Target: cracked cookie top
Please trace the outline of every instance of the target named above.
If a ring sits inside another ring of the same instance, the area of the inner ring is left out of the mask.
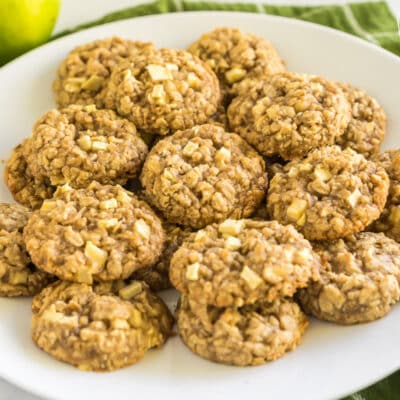
[[[277,53],[272,44],[267,40],[251,34],[244,33],[238,28],[220,27],[210,32],[205,33],[195,42],[189,46],[188,51],[198,57],[209,65],[216,74],[220,82],[221,88],[223,93],[227,93],[234,83],[235,84],[245,78],[263,76],[280,72],[285,70],[284,63]]]
[[[240,83],[239,95],[234,98],[228,109],[228,119],[231,129],[242,136],[261,153],[266,156],[273,156],[278,155],[287,160],[305,156],[310,150],[334,143],[344,132],[351,118],[351,107],[344,94],[338,85],[323,78],[315,76],[285,72],[257,80],[248,79]]]
[[[164,232],[160,220],[146,203],[137,199],[134,195],[119,186],[101,185],[95,182],[86,189],[75,190],[66,186],[60,187],[56,192],[54,198],[45,201],[40,209],[33,213],[24,231],[25,243],[35,265],[39,268],[55,275],[64,280],[86,283],[119,279],[125,279],[137,269],[148,267],[156,262],[162,251],[164,243]]]
[[[291,226],[284,226],[275,221],[239,220],[229,219],[219,224],[213,224],[189,236],[171,258],[170,279],[175,287],[195,301],[220,307],[237,306],[254,303],[258,301],[272,301],[279,297],[292,296],[298,288],[306,286],[310,279],[318,279],[319,258],[315,255],[309,242]]]
[[[32,338],[39,347],[54,357],[77,367],[82,370],[107,371],[115,370],[132,364],[140,360],[149,349],[163,345],[170,335],[173,319],[163,301],[150,291],[145,283],[137,281],[133,281],[125,285],[121,284],[117,290],[116,285],[110,285],[106,288],[102,285],[101,289],[84,284],[60,282],[47,288],[34,299],[32,308],[34,313],[32,320]]]
[[[204,124],[217,112],[220,101],[220,93],[218,80],[210,68],[196,57],[186,51],[173,49],[162,49],[156,52],[141,53],[127,62],[119,64],[114,70],[103,94],[103,99],[107,108],[116,110],[119,114],[129,119],[144,133],[160,135],[166,135],[182,129],[187,129],[199,124]]]
[[[352,114],[352,118],[343,135],[337,139],[336,143],[345,148],[349,147],[367,157],[379,153],[380,146],[384,138],[386,126],[386,116],[384,111],[377,101],[366,93],[363,89],[357,88],[349,84],[338,83],[346,96],[351,106]]]
[[[5,166],[4,177],[5,182],[15,200],[28,208],[35,209],[39,208],[44,200],[52,196],[55,189],[50,185],[50,181],[46,178],[40,175],[34,176],[25,158],[24,154],[29,151],[30,142],[27,138],[13,150],[7,161]]]
[[[52,185],[62,185],[68,183],[73,187],[79,188],[85,187],[95,180],[103,184],[124,184],[130,178],[136,177],[147,154],[147,146],[138,134],[134,125],[129,121],[117,116],[112,110],[98,110],[94,105],[88,106],[72,105],[61,110],[52,110],[43,115],[36,123],[28,143],[25,147],[25,155],[34,175],[39,176],[46,176]]]
[[[391,305],[398,301],[400,297],[400,245],[393,240],[381,233],[363,232],[346,238],[327,242],[313,243],[314,250],[320,255],[322,264],[320,279],[314,282],[300,292],[300,300],[305,310],[318,318],[344,324],[348,324],[372,321],[385,315],[389,312]]]
[[[223,128],[213,125],[201,125],[185,131],[178,132],[171,136],[162,139],[153,147],[148,156],[143,167],[141,178],[148,201],[161,211],[164,217],[171,223],[199,229],[210,223],[223,220],[229,217],[234,218],[248,217],[259,205],[267,186],[267,179],[264,160],[238,135],[225,132]]]
[[[299,344],[308,325],[308,320],[297,304],[290,299],[277,299],[271,303],[259,303],[238,308],[220,308],[199,304],[182,294],[177,311],[177,322],[179,334],[186,345],[196,354],[204,358],[215,362],[240,366],[257,365],[280,358],[287,352],[292,350]]]
[[[63,107],[73,104],[79,104],[86,105],[93,104],[102,109],[104,105],[100,93],[106,84],[110,76],[112,69],[120,62],[143,52],[156,51],[155,47],[150,43],[130,40],[118,37],[113,37],[105,39],[97,40],[77,47],[71,51],[58,67],[57,76],[53,84],[53,90],[58,107]]]
[[[328,146],[310,152],[307,157],[301,160],[294,160],[283,167],[283,172],[276,173],[270,183],[267,199],[267,206],[270,216],[284,224],[293,224],[307,239],[316,240],[336,239],[362,231],[365,227],[378,218],[384,206],[388,194],[389,180],[384,168],[373,162],[367,160],[361,155],[350,149],[342,150],[337,146]]]

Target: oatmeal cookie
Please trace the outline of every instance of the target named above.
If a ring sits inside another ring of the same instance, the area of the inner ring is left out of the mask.
[[[59,66],[56,79],[53,84],[53,90],[58,107],[63,107],[73,104],[80,104],[84,105],[95,104],[99,108],[103,108],[103,103],[101,93],[109,78],[113,67],[120,62],[143,52],[156,51],[155,47],[151,43],[147,43],[125,39],[118,37],[112,37],[87,43],[72,50]]]
[[[310,243],[291,226],[284,226],[275,221],[237,220],[228,219],[220,224],[212,224],[188,237],[172,257],[170,268],[170,278],[173,285],[180,291],[199,303],[214,305],[218,307],[241,306],[259,301],[273,301],[279,297],[292,296],[298,288],[305,287],[311,279],[317,279],[320,265],[318,256],[313,253]]]
[[[54,280],[49,274],[39,271],[34,267],[26,250],[22,235],[22,231],[28,220],[30,213],[25,207],[15,204],[0,203],[0,297],[29,296],[34,295]]]
[[[12,152],[6,163],[4,175],[5,182],[11,193],[16,201],[25,206],[32,209],[36,209],[40,207],[44,200],[52,197],[53,193],[55,189],[50,184],[48,179],[40,175],[34,176],[30,168],[27,163],[24,153],[30,151],[30,140],[25,140],[22,144],[18,145]]]
[[[196,354],[204,358],[215,362],[240,366],[257,365],[280,358],[287,352],[291,351],[299,344],[308,325],[308,320],[297,304],[290,300],[278,299],[271,303],[259,303],[238,308],[220,308],[199,304],[183,295],[178,306],[177,315],[177,322],[179,334],[186,345]]]
[[[152,290],[158,291],[167,289],[172,287],[169,277],[170,262],[173,255],[182,243],[185,238],[188,237],[191,232],[187,229],[183,229],[176,225],[174,225],[164,222],[163,225],[165,233],[165,246],[160,258],[154,265],[149,268],[140,269],[133,274],[131,278],[146,282]]]
[[[55,275],[64,280],[92,284],[92,280],[105,281],[128,278],[137,269],[151,266],[158,260],[164,245],[164,233],[160,220],[145,202],[139,200],[131,193],[119,186],[101,185],[94,181],[87,189],[74,190],[67,186],[59,187],[53,199],[45,201],[40,209],[33,214],[24,230],[25,243],[35,265],[39,268]]]
[[[349,84],[339,84],[350,103],[352,110],[352,118],[345,131],[344,135],[339,137],[335,142],[344,148],[349,147],[368,158],[372,155],[378,153],[385,134],[386,124],[386,115],[382,108],[375,99],[371,97],[363,90],[355,87]]]
[[[201,228],[213,222],[221,221],[229,217],[234,218],[248,217],[258,206],[265,192],[267,185],[267,179],[264,160],[242,139],[238,135],[225,132],[223,128],[207,124],[184,131],[180,131],[171,136],[162,139],[152,148],[144,164],[141,176],[141,181],[145,189],[146,195],[150,203],[160,210],[169,222],[197,229]]]
[[[377,220],[368,228],[371,230],[377,232],[384,232],[389,237],[400,243],[400,150],[388,150],[381,154],[373,156],[372,160],[385,169],[390,179],[390,183],[389,194],[384,208],[378,220]]]
[[[168,338],[171,332],[173,320],[167,308],[160,298],[150,292],[145,283],[134,281],[127,286],[121,288],[118,292],[119,296],[115,295],[112,290],[104,293],[96,293],[96,289],[84,284],[61,282],[45,289],[33,302],[32,337],[37,346],[57,359],[75,366],[82,370],[105,371],[115,370],[138,362],[149,349],[162,346]]]
[[[388,194],[389,180],[384,168],[365,158],[351,149],[341,150],[339,146],[328,146],[310,152],[308,156],[302,160],[295,160],[287,164],[281,173],[277,173],[271,180],[267,198],[267,206],[270,216],[284,224],[292,224],[310,240],[324,240],[341,238],[361,231],[369,224],[378,218],[384,206]]]
[[[119,64],[114,70],[104,92],[104,101],[107,108],[116,110],[119,114],[131,120],[142,132],[151,134],[166,135],[182,129],[187,129],[199,124],[204,124],[216,113],[220,102],[220,93],[218,80],[210,68],[200,60],[189,53],[181,50],[171,49],[162,49],[158,52],[144,53],[133,58],[128,62]]]
[[[4,230],[8,232],[17,231],[22,232],[23,228],[27,223],[31,213],[27,208],[18,204],[12,203],[0,203],[0,230]]]
[[[322,265],[320,280],[311,283],[307,288],[300,291],[299,298],[304,309],[308,313],[318,318],[343,324],[351,324],[371,321],[386,315],[389,311],[392,304],[400,299],[400,245],[382,233],[363,232],[346,238],[328,242],[314,243],[314,249],[321,257]]]
[[[266,156],[280,155],[284,160],[289,160],[306,155],[310,150],[334,143],[338,137],[342,135],[350,120],[351,114],[350,105],[341,89],[334,83],[320,77],[286,72],[273,75],[261,80],[248,80],[249,84],[232,102],[228,109],[228,119],[230,127],[233,131],[239,134],[260,152]]]
[[[220,82],[222,93],[228,93],[232,85],[248,77],[258,77],[285,71],[284,63],[277,53],[272,44],[267,40],[251,34],[243,33],[239,28],[219,27],[212,31],[204,34],[195,42],[189,46],[188,51],[207,63],[213,70],[216,74]]]
[[[97,110],[95,106],[81,106],[73,105],[61,110],[51,110],[39,119],[36,123],[29,141],[29,147],[26,156],[29,165],[35,175],[42,175],[47,177],[53,185],[62,185],[68,182],[72,187],[83,188],[95,180],[103,184],[125,184],[129,178],[136,177],[147,154],[147,146],[137,133],[134,125],[127,120],[119,117],[111,110]]]

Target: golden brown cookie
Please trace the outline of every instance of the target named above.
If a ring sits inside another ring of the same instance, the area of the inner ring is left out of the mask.
[[[271,180],[267,198],[267,206],[270,216],[284,224],[292,224],[310,240],[324,240],[341,238],[362,231],[365,227],[378,218],[384,206],[388,194],[389,180],[384,168],[365,158],[351,149],[341,150],[339,146],[328,146],[310,152],[306,158],[290,162],[283,168],[283,172],[277,173]]]
[[[271,303],[259,303],[239,308],[220,308],[198,304],[186,296],[182,296],[177,311],[177,321],[179,334],[186,345],[196,354],[206,359],[219,363],[243,366],[263,364],[267,361],[272,361],[281,357],[286,353],[293,350],[300,342],[308,324],[307,318],[296,303],[290,300],[278,299]]]
[[[195,42],[189,46],[188,51],[207,63],[213,70],[216,74],[220,82],[222,92],[226,94],[225,101],[229,101],[229,92],[233,84],[238,82],[245,78],[253,78],[281,72],[285,70],[284,63],[277,53],[272,44],[267,40],[248,33],[243,33],[239,28],[219,27],[210,32],[205,33]]]
[[[55,275],[64,280],[85,283],[92,283],[92,281],[105,281],[128,278],[135,270],[151,266],[158,260],[163,248],[165,235],[160,220],[145,202],[139,200],[131,193],[119,186],[101,185],[95,182],[86,189],[75,190],[64,185],[57,190],[53,199],[45,201],[40,209],[33,213],[24,231],[24,238],[28,251],[37,267]]]
[[[144,187],[148,201],[162,212],[163,216],[171,223],[198,229],[217,221],[221,221],[227,218],[240,218],[249,216],[258,206],[264,195],[267,184],[267,179],[264,160],[242,139],[238,135],[225,132],[223,128],[213,125],[201,125],[185,131],[181,131],[161,140],[153,147],[148,156],[142,170],[141,181]]]
[[[103,184],[124,184],[129,179],[137,176],[148,151],[147,146],[137,133],[134,125],[129,121],[119,117],[111,110],[98,110],[94,105],[88,106],[72,105],[61,110],[52,110],[43,115],[36,123],[26,148],[25,155],[34,176],[46,176],[53,185],[62,185],[67,183],[76,188],[84,188],[95,180]]]
[[[166,135],[182,129],[187,129],[199,124],[207,123],[212,116],[216,113],[220,102],[220,93],[218,81],[215,75],[207,65],[189,53],[182,50],[170,49],[161,49],[160,51],[144,53],[131,58],[129,62],[121,63],[114,69],[103,95],[103,99],[107,108],[115,110],[121,115],[132,121],[140,131],[150,134]]]
[[[389,237],[400,243],[400,150],[388,150],[381,154],[376,155],[371,159],[385,169],[390,179],[390,183],[389,194],[384,208],[380,216],[368,229],[378,232],[384,232]]]
[[[381,233],[363,232],[346,238],[328,242],[314,243],[314,250],[321,256],[322,266],[320,280],[312,282],[307,288],[300,291],[300,301],[305,311],[318,318],[343,324],[351,324],[371,321],[386,315],[390,310],[391,306],[400,299],[400,245],[393,240]]]
[[[338,85],[323,78],[315,76],[285,72],[269,76],[264,79],[253,80],[249,79],[243,82],[238,96],[234,98],[228,109],[228,119],[230,127],[233,131],[239,134],[261,153],[268,157],[278,155],[287,160],[305,156],[310,150],[334,143],[344,132],[351,118],[351,107],[344,94]]]
[[[373,155],[379,153],[380,146],[384,138],[386,126],[386,116],[384,111],[377,101],[366,93],[364,90],[355,87],[350,84],[339,83],[351,106],[352,112],[352,117],[349,124],[346,129],[344,135],[338,138],[336,143],[344,148],[349,147],[368,158]]]
[[[173,320],[167,308],[160,298],[150,292],[146,284],[138,281],[133,281],[129,285],[121,287],[117,293],[110,286],[109,291],[105,291],[103,286],[99,294],[89,285],[76,283],[60,282],[45,289],[33,302],[32,337],[37,346],[57,359],[75,366],[82,370],[105,371],[115,370],[135,363],[141,359],[149,349],[162,346],[168,338],[171,332]]]
[[[310,280],[318,278],[319,258],[315,255],[309,242],[291,226],[284,226],[275,221],[239,220],[227,220],[219,224],[213,224],[187,237],[172,258],[170,268],[170,280],[177,289],[198,303],[214,305],[218,307],[241,306],[259,301],[272,301],[283,296],[293,296],[297,289],[306,286]]]
[[[23,154],[31,152],[30,141],[31,140],[27,139],[13,150],[6,163],[4,175],[5,182],[15,200],[28,208],[35,209],[39,208],[45,199],[52,197],[55,188],[50,185],[50,182],[47,178],[40,175],[34,176]]]
[[[77,47],[71,51],[63,62],[59,66],[57,72],[57,77],[53,84],[53,90],[58,107],[63,107],[73,104],[81,104],[86,105],[93,104],[102,109],[104,105],[100,93],[106,84],[110,76],[113,67],[122,61],[143,52],[155,51],[154,46],[150,43],[134,41],[118,37],[113,37],[105,39],[97,40]]]
[[[22,231],[28,220],[30,213],[28,209],[17,204],[0,203],[0,297],[31,296],[37,293],[55,279],[48,274],[38,270],[33,265],[25,247],[22,236]]]

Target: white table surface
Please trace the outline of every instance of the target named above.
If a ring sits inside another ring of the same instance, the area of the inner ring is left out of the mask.
[[[56,32],[68,28],[72,27],[78,24],[92,20],[110,12],[137,4],[143,3],[148,0],[63,0],[59,18],[55,30]],[[41,399],[22,390],[8,383],[0,378],[0,400],[41,400]],[[336,4],[341,2],[341,0],[266,0],[262,3],[285,4],[326,4]],[[396,15],[400,18],[400,0],[389,0],[388,2]],[[243,2],[254,2],[254,0],[239,0]],[[219,0],[222,1],[232,1],[230,0]]]

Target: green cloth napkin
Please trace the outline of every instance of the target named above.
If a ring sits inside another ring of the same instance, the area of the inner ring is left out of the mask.
[[[400,36],[398,22],[385,1],[355,3],[343,3],[339,5],[313,6],[277,6],[265,4],[239,3],[223,3],[204,1],[182,0],[158,0],[111,13],[101,18],[62,32],[54,36],[53,39],[81,30],[106,23],[140,16],[181,11],[204,11],[208,10],[235,11],[262,13],[295,18],[328,26],[352,34],[384,48],[400,56]],[[372,386],[346,398],[346,400],[400,400],[400,370],[398,372]]]
[[[385,1],[374,1],[359,3],[351,3],[343,2],[339,5],[311,6],[280,6],[264,4],[244,3],[225,3],[204,1],[182,0],[155,0],[157,1],[142,4],[108,14],[101,18],[78,26],[72,29],[61,32],[52,38],[56,38],[84,29],[110,22],[141,16],[181,11],[204,11],[208,10],[231,11],[237,11],[270,14],[294,18],[316,23],[334,28],[357,36],[384,48],[400,56],[400,41],[399,24]]]

